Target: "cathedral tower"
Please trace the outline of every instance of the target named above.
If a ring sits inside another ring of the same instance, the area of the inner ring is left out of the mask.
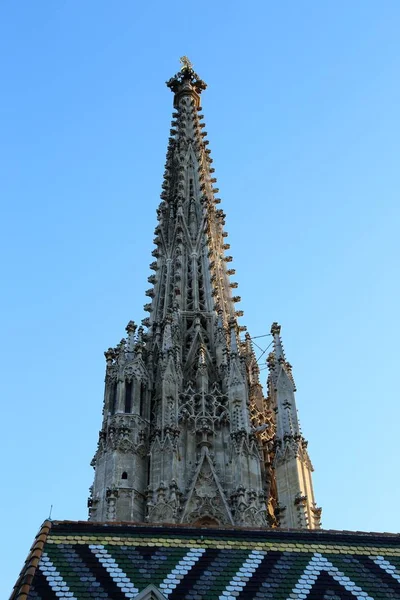
[[[315,508],[310,473],[312,468],[298,427],[294,397],[294,384],[288,364],[284,359],[277,325],[273,325],[274,351],[270,356],[269,398],[265,399],[259,380],[259,371],[250,336],[241,339],[238,318],[243,313],[235,308],[241,297],[235,295],[237,284],[229,279],[235,270],[228,267],[233,258],[224,252],[229,249],[224,228],[225,214],[218,206],[220,202],[200,105],[200,96],[206,85],[194,71],[189,61],[184,57],[181,71],[166,83],[174,95],[174,109],[154,242],[155,246],[145,309],[149,314],[139,329],[131,320],[126,328],[127,336],[105,353],[107,365],[102,429],[93,463],[95,475],[89,506],[89,519],[96,521],[127,521],[208,525],[277,526],[314,528],[319,526],[319,510]]]

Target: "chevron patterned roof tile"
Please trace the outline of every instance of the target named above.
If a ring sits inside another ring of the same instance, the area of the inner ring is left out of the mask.
[[[393,534],[378,534],[359,532],[258,530],[228,528],[210,529],[176,526],[159,527],[140,524],[55,521],[45,523],[37,537],[12,595],[12,600],[100,599],[119,600],[135,597],[152,583],[169,600],[250,600],[254,599],[281,600],[361,600],[400,599],[400,536]]]

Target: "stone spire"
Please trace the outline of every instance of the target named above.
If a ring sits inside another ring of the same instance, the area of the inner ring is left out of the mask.
[[[273,462],[275,476],[276,496],[279,503],[278,508],[280,524],[282,527],[297,528],[320,528],[321,509],[316,506],[314,495],[311,475],[313,468],[307,452],[307,443],[304,439],[301,432],[296,408],[295,395],[296,389],[292,373],[292,367],[286,360],[280,335],[281,327],[274,322],[270,330],[273,337],[273,350],[267,360],[270,372],[268,381],[269,399],[275,413],[275,437],[274,442],[275,450]]]
[[[266,446],[260,443],[260,435],[267,430],[267,423],[259,423],[267,414],[258,375],[258,368],[249,338],[242,342],[237,318],[243,314],[234,307],[241,298],[231,293],[238,285],[229,279],[235,270],[226,268],[233,258],[226,253],[225,213],[218,207],[220,202],[200,105],[200,96],[206,85],[194,71],[190,62],[184,56],[181,70],[166,83],[174,95],[174,107],[160,204],[157,213],[150,289],[145,294],[150,298],[144,309],[150,314],[142,323],[146,331],[130,322],[127,327],[128,337],[105,353],[107,363],[103,423],[94,460],[95,479],[89,502],[91,520],[157,521],[162,523],[231,524],[250,526],[266,526],[273,523],[274,506],[266,510],[266,496],[272,484],[264,471],[265,454],[270,446],[272,433],[268,433]]]

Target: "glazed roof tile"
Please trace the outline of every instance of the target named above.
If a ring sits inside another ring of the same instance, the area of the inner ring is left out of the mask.
[[[132,598],[139,600],[250,600],[363,600],[400,599],[400,534],[313,530],[264,530],[228,528],[214,529],[172,525],[164,526],[138,524],[59,521],[45,521],[36,538],[11,596],[11,600],[55,600],[61,598],[76,600],[94,599],[121,600]]]

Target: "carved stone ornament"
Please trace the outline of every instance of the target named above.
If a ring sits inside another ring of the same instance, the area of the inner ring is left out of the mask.
[[[213,393],[205,393],[203,392],[195,394],[190,386],[180,397],[179,421],[188,425],[192,433],[204,429],[204,424],[207,422],[210,433],[223,426],[229,424],[230,418],[228,407],[228,399],[226,395],[220,393],[217,387],[213,387]]]
[[[156,493],[155,494],[148,489],[148,513],[147,520],[150,522],[159,522],[176,523],[180,509],[180,498],[182,495],[175,480],[172,479],[168,487],[162,481]]]
[[[118,375],[118,366],[114,365],[110,366],[108,366],[106,373],[106,383],[113,383],[117,381]]]
[[[134,362],[126,364],[123,371],[125,380],[131,382],[134,378],[145,383],[149,382],[148,381],[148,377],[147,372],[144,366],[140,360],[136,359]]]

